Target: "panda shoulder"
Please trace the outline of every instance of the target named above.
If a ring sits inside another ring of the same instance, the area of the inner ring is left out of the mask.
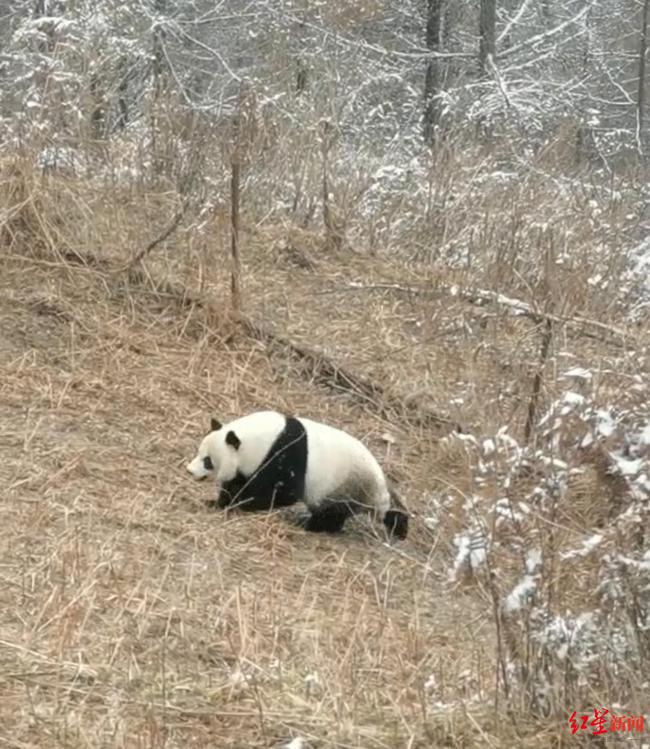
[[[253,436],[258,437],[265,435],[276,436],[286,427],[286,416],[276,411],[269,410],[255,412],[242,417],[226,425],[223,429],[224,433],[233,430],[240,438]]]

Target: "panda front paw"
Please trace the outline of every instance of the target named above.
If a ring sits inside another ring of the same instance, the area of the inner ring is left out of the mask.
[[[218,510],[227,508],[232,503],[232,498],[229,492],[221,489],[216,497],[206,500],[205,503],[206,508],[213,510]]]
[[[345,521],[349,515],[346,507],[331,506],[329,507],[320,509],[311,512],[304,526],[305,530],[314,533],[327,533],[336,534],[342,532]]]

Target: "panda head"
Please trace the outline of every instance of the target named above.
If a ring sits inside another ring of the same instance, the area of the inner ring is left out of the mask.
[[[210,432],[204,437],[199,446],[196,456],[186,467],[195,479],[202,480],[211,476],[218,476],[223,480],[230,480],[236,475],[239,461],[238,452],[241,442],[233,430],[226,431],[218,420],[212,418]]]

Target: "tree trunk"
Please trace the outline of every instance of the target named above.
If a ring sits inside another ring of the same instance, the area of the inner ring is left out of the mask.
[[[152,36],[153,70],[154,83],[156,94],[160,94],[161,79],[164,66],[164,30],[158,20],[153,28]],[[157,14],[162,15],[166,12],[166,0],[155,0],[155,9]]]
[[[637,142],[640,153],[643,153],[644,107],[645,103],[646,71],[647,39],[648,20],[650,12],[650,0],[644,0],[642,16],[642,22],[639,49],[639,62],[638,83],[637,106]]]
[[[321,145],[322,155],[322,166],[323,218],[326,234],[326,245],[328,249],[333,248],[338,250],[342,247],[343,239],[342,229],[335,215],[331,201],[331,194],[329,178],[330,152],[334,142],[334,130],[331,124],[327,121],[323,121],[322,126],[322,141]]]
[[[490,74],[490,61],[495,59],[496,51],[496,0],[480,0],[480,11],[479,28],[480,40],[479,59],[481,71],[485,78]]]
[[[240,313],[242,308],[242,280],[240,242],[240,205],[241,201],[240,178],[241,169],[249,163],[250,149],[255,137],[256,111],[256,101],[254,91],[247,82],[243,81],[240,85],[236,115],[233,124],[231,151],[230,210],[231,228],[231,300],[232,308],[235,313]]]
[[[425,142],[431,145],[435,143],[441,116],[441,103],[439,97],[443,80],[442,61],[433,55],[427,62],[424,87],[424,106],[423,133]],[[442,20],[444,0],[428,0],[426,34],[426,45],[428,50],[433,53],[440,53],[442,45],[441,40]]]
[[[123,58],[120,65],[120,76],[118,84],[118,100],[117,105],[118,111],[116,124],[118,129],[124,129],[128,123],[129,117],[128,86],[128,58]]]
[[[296,75],[295,92],[298,97],[306,91],[308,86],[308,71],[303,59],[299,57],[296,62]]]
[[[234,150],[231,163],[231,257],[231,304],[235,313],[239,313],[241,309],[241,264],[239,242],[240,232],[239,228],[240,204],[240,151],[238,143]]]
[[[163,167],[158,149],[158,108],[163,88],[163,73],[165,65],[164,56],[164,30],[158,18],[152,29],[152,64],[153,86],[153,99],[151,103],[151,138],[152,164],[154,174],[160,174]],[[166,9],[166,0],[155,0],[154,7],[158,16],[162,16]]]
[[[92,134],[94,138],[98,140],[103,138],[105,134],[105,112],[103,92],[99,77],[97,73],[92,73],[90,80],[90,94],[92,110],[91,112]]]

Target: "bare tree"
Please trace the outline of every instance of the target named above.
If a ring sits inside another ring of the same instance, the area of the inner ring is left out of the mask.
[[[647,128],[647,0],[500,0],[456,0],[382,0],[351,6],[328,0],[317,11],[310,3],[280,4],[251,0],[246,14],[230,14],[205,0],[171,3],[166,0],[117,5],[111,0],[83,0],[64,4],[41,0],[0,0],[8,23],[0,29],[0,44],[5,54],[0,70],[0,108],[8,125],[69,148],[78,129],[78,112],[86,112],[91,130],[109,137],[129,125],[147,120],[146,162],[161,165],[172,160],[183,114],[200,112],[207,122],[233,113],[240,80],[251,80],[262,95],[265,111],[284,126],[301,128],[305,138],[326,118],[343,134],[342,149],[384,158],[383,148],[393,149],[389,161],[406,163],[395,151],[425,141],[431,145],[442,130],[464,132],[471,140],[478,122],[531,140],[536,148],[568,121],[589,131],[590,151],[608,156],[639,145]],[[294,157],[301,175],[320,173],[316,148],[310,161]],[[312,175],[310,188],[302,193],[306,204],[320,201],[320,186]],[[276,180],[258,195],[278,197],[287,181]],[[331,183],[339,183],[336,164],[331,163]],[[283,103],[287,90],[294,92],[287,107]]]
[[[118,87],[118,100],[117,105],[118,111],[116,124],[119,129],[124,129],[128,123],[129,119],[128,83],[128,61],[126,57],[123,57],[120,63],[120,67]]]
[[[644,113],[645,97],[646,75],[647,35],[648,19],[650,7],[650,0],[644,0],[642,15],[642,22],[639,49],[639,62],[637,104],[637,145],[640,153],[643,153],[643,141]]]
[[[426,33],[426,46],[431,54],[426,67],[424,90],[424,107],[423,130],[425,142],[433,144],[436,138],[438,129],[440,125],[441,109],[440,94],[443,80],[442,61],[437,55],[441,51],[442,41],[442,22],[445,0],[428,0],[427,6]]]
[[[165,49],[165,31],[162,20],[166,10],[166,0],[154,0],[155,17],[152,27],[152,64],[153,86],[153,99],[151,103],[150,118],[152,161],[154,172],[158,173],[162,170],[161,156],[158,145],[159,114],[158,110],[165,83],[165,64],[166,60]]]
[[[484,76],[489,75],[490,61],[493,61],[496,55],[496,0],[481,0],[480,5],[479,31],[480,41],[479,58],[481,70]]]

